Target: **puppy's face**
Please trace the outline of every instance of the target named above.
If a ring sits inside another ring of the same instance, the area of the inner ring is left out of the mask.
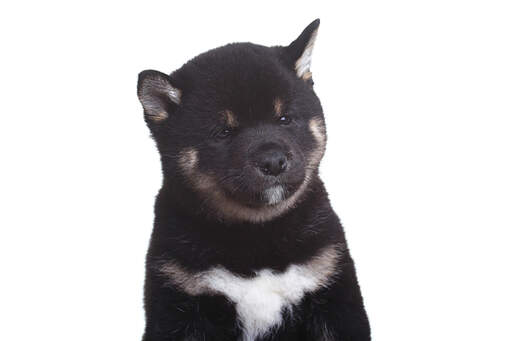
[[[177,171],[183,179],[219,217],[230,220],[262,222],[278,216],[295,205],[305,191],[321,160],[325,146],[325,131],[321,105],[312,88],[313,83],[309,69],[313,45],[319,23],[315,20],[290,46],[270,48],[251,44],[232,44],[210,51],[195,58],[169,76],[155,71],[144,71],[139,77],[139,97],[145,109],[145,117],[160,150],[165,176],[173,176]]]

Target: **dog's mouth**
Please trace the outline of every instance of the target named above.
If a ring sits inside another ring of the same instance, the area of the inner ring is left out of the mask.
[[[259,208],[279,205],[281,203],[285,201],[295,193],[300,186],[303,180],[300,181],[288,182],[280,181],[274,181],[263,184],[253,184],[246,186],[230,186],[224,189],[226,195],[245,206],[253,208]]]
[[[245,207],[256,209],[278,206],[285,202],[295,194],[306,180],[306,167],[303,166],[302,155],[295,152],[296,157],[293,163],[289,165],[286,171],[271,174],[267,174],[251,164],[238,168],[231,168],[224,172],[216,172],[215,178],[218,188],[222,191],[224,196]]]

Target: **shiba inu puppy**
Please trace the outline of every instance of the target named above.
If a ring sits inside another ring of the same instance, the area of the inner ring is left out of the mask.
[[[331,208],[325,188],[318,176],[318,168],[326,146],[326,135],[322,107],[314,91],[310,67],[312,53],[319,24],[318,19],[309,25],[296,40],[287,46],[266,47],[249,43],[230,44],[199,55],[169,75],[149,70],[139,74],[138,95],[143,107],[145,120],[160,152],[164,181],[156,201],[154,228],[148,253],[145,292],[146,328],[143,341],[264,340],[290,340],[355,341],[370,340],[370,330],[354,267],[339,219]]]

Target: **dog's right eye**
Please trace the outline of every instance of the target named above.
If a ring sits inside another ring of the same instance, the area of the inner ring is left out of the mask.
[[[231,135],[233,131],[231,128],[225,127],[227,128],[224,128],[218,132],[217,137],[222,139],[231,136]]]
[[[282,125],[288,125],[290,124],[292,120],[289,116],[284,115],[279,117],[279,123]]]

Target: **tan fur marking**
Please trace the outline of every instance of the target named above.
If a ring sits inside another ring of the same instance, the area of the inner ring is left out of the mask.
[[[302,76],[303,81],[304,80],[307,80],[312,78],[312,72],[308,71]]]
[[[236,117],[234,113],[230,110],[226,110],[222,111],[222,114],[228,127],[234,128],[238,126],[238,122]]]
[[[279,117],[283,114],[283,103],[281,99],[280,98],[276,98],[274,102],[274,111],[276,116]]]
[[[147,115],[150,119],[156,122],[160,122],[166,120],[168,118],[168,114],[164,111],[162,111],[158,113],[160,114],[154,115]]]
[[[171,283],[177,286],[185,292],[191,295],[200,295],[206,293],[218,292],[216,289],[211,287],[209,277],[220,271],[232,274],[236,278],[245,278],[240,276],[230,272],[221,266],[217,266],[205,271],[194,273],[186,269],[176,262],[171,260],[166,262],[160,268],[161,273],[167,276]],[[331,283],[338,271],[336,265],[341,257],[340,250],[340,245],[332,245],[326,246],[308,261],[302,264],[291,264],[282,274],[289,272],[291,270],[296,271],[296,268],[300,268],[299,273],[312,278],[315,282],[316,289],[322,287],[327,287]],[[280,273],[270,272],[275,275],[280,275]],[[246,278],[248,281],[252,278]]]
[[[198,153],[196,149],[193,148],[189,148],[184,150],[180,153],[179,163],[183,170],[192,171],[196,166],[198,162]]]
[[[189,181],[191,181],[198,190],[202,193],[207,193],[210,191],[217,191],[216,186],[212,178],[208,175],[201,172],[197,170],[197,166],[199,161],[198,151],[194,148],[190,147],[182,151],[180,154],[178,162],[181,168],[189,177]]]
[[[315,138],[316,141],[319,146],[323,146],[319,149],[322,149],[322,157],[324,151],[326,142],[325,127],[320,117],[315,117],[310,120],[309,125],[310,130]]]
[[[209,206],[216,210],[219,217],[233,221],[248,221],[257,223],[267,221],[279,216],[291,208],[295,207],[301,197],[306,190],[324,154],[326,141],[325,130],[321,117],[315,117],[309,121],[309,128],[315,139],[316,143],[315,149],[306,157],[307,163],[305,167],[305,174],[304,181],[295,192],[288,198],[274,205],[258,208],[254,208],[243,205],[227,196],[217,184],[216,180],[212,175],[206,174],[198,170],[196,166],[198,162],[198,152],[193,148],[186,149],[181,152],[179,160],[179,165],[187,178],[199,193],[206,199]]]

